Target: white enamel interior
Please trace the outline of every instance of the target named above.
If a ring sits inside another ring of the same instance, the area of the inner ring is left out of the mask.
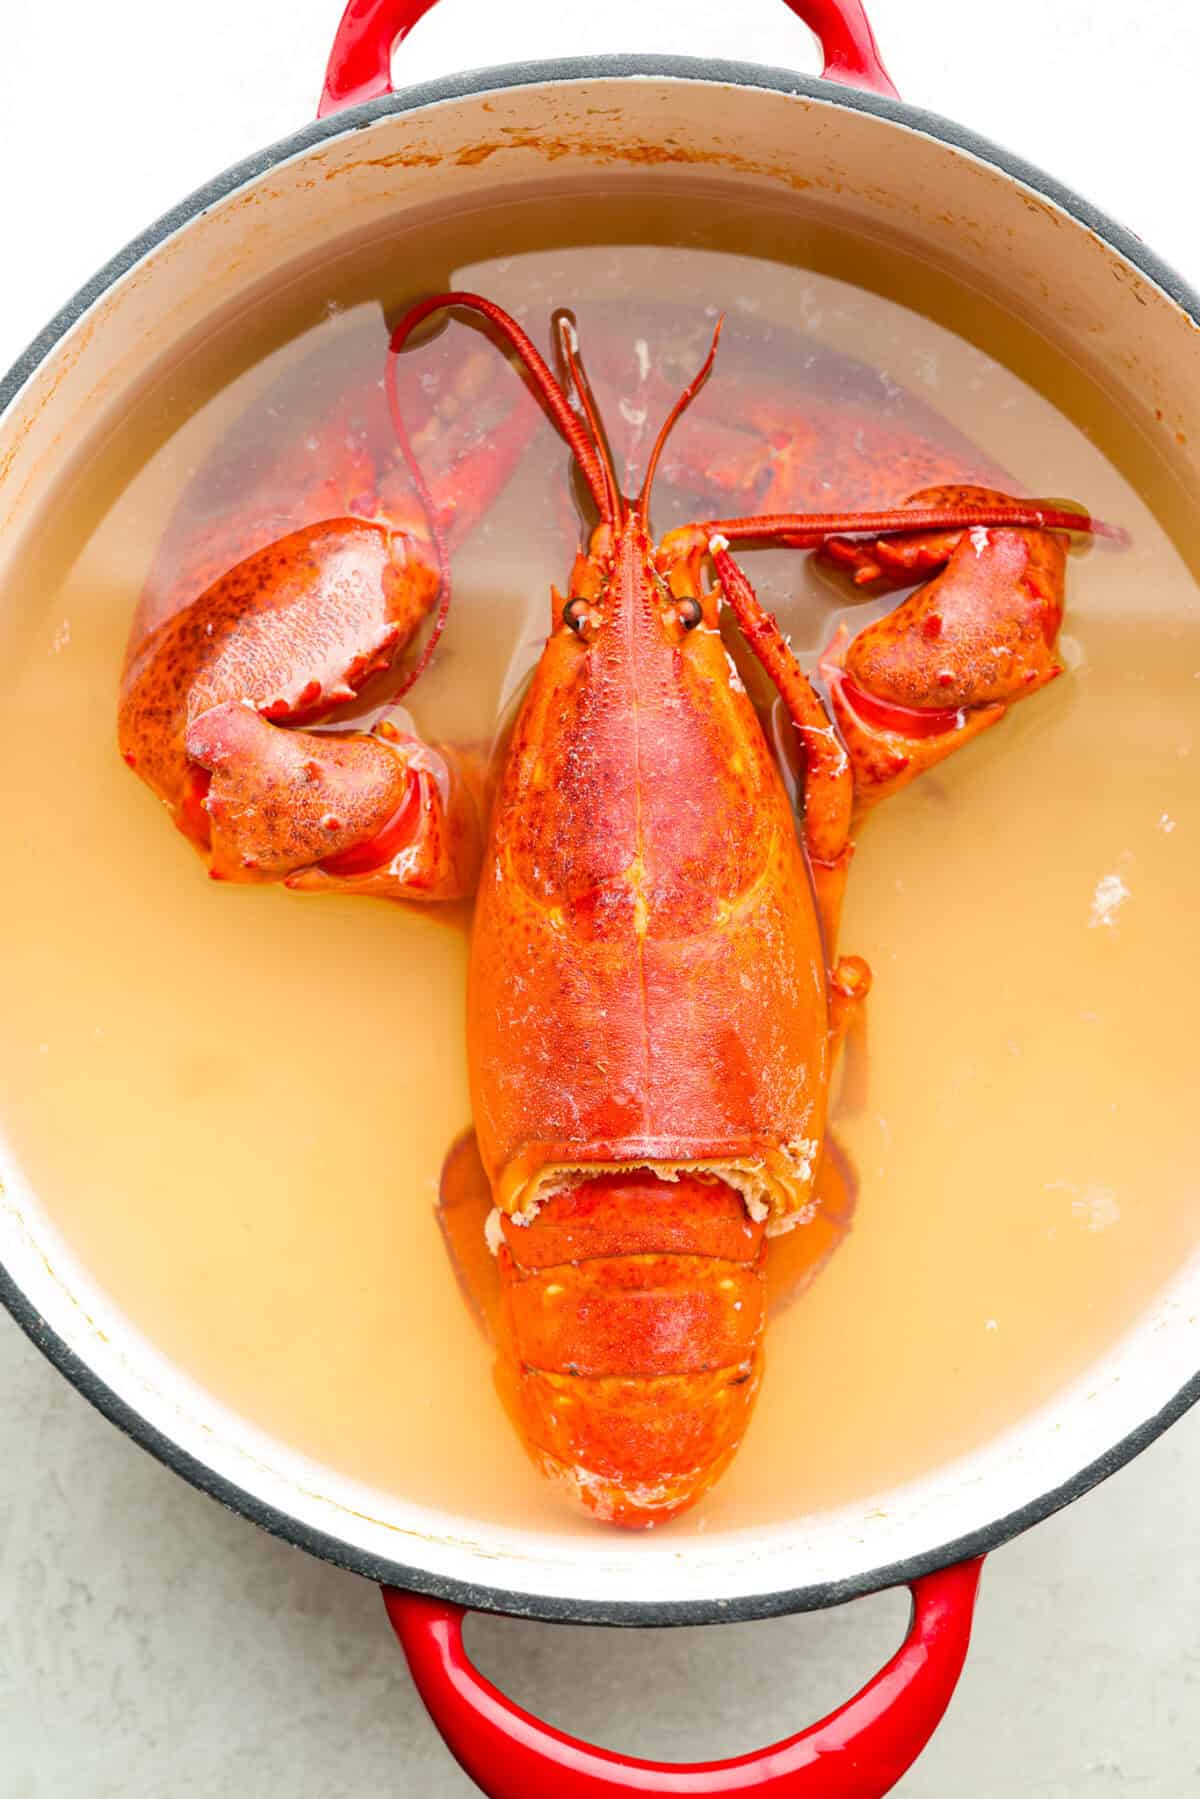
[[[1142,399],[1151,428],[1175,435],[1200,415],[1200,341],[1187,313],[1083,224],[983,160],[919,131],[825,99],[689,79],[608,77],[549,81],[438,102],[335,135],[244,183],[185,223],[112,285],[50,352],[0,421],[0,572],[19,551],[21,533],[81,437],[81,420],[98,429],[170,345],[285,263],[347,232],[391,221],[408,208],[592,170],[653,165],[657,179],[688,180],[696,170],[814,195],[868,222],[919,232],[934,254],[969,259],[1001,283],[1028,313],[1053,305],[1060,326]],[[931,1477],[845,1510],[801,1518],[788,1528],[709,1535],[679,1550],[670,1535],[519,1533],[475,1522],[467,1494],[458,1513],[424,1511],[309,1462],[218,1405],[134,1333],[52,1229],[14,1159],[0,1144],[0,1260],[46,1323],[128,1406],[216,1474],[298,1524],[329,1534],[349,1550],[448,1580],[526,1596],[529,1609],[569,1599],[583,1617],[625,1604],[740,1603],[857,1578],[963,1538],[1069,1481],[1168,1403],[1200,1366],[1200,1259],[1100,1366],[1016,1431]]]

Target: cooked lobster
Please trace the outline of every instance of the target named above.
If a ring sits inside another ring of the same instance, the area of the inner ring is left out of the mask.
[[[525,1445],[542,1469],[600,1519],[635,1528],[665,1522],[698,1500],[737,1452],[760,1384],[769,1297],[797,1290],[844,1236],[853,1206],[854,1177],[826,1129],[830,1076],[840,1042],[871,984],[865,962],[836,950],[853,819],[990,726],[1057,675],[1068,534],[1113,533],[1081,512],[961,480],[961,461],[914,436],[908,458],[874,441],[860,463],[885,502],[872,510],[806,512],[803,447],[762,401],[736,424],[711,412],[693,438],[684,480],[703,492],[753,494],[761,510],[680,526],[656,542],[649,519],[653,486],[672,428],[712,375],[720,333],[658,430],[636,499],[623,495],[569,314],[555,316],[560,381],[514,318],[480,295],[446,292],[413,306],[394,329],[387,373],[395,462],[352,463],[320,501],[333,516],[283,529],[229,566],[224,545],[205,541],[185,604],[176,589],[136,628],[120,696],[120,748],[221,878],[434,902],[475,893],[466,1024],[474,1131],[450,1152],[440,1212],[457,1267],[496,1340],[498,1383]],[[563,593],[552,592],[549,636],[497,765],[399,729],[384,709],[369,730],[312,730],[399,657],[433,620],[401,693],[428,663],[447,613],[452,542],[481,514],[531,440],[541,408],[569,446],[596,520]],[[814,551],[859,586],[916,589],[853,639],[839,630],[819,661],[832,716],[733,555],[734,544],[780,544]],[[448,307],[476,315],[521,364],[527,385],[488,374],[494,344],[480,344],[459,370],[450,405],[423,416],[401,352],[421,323]],[[801,819],[721,630],[725,612],[781,697],[800,745]],[[485,400],[491,414],[482,446],[469,420]],[[928,484],[896,495],[915,467]]]

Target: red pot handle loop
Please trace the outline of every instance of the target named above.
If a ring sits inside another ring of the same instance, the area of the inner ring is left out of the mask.
[[[879,1799],[891,1790],[920,1754],[946,1710],[965,1661],[982,1559],[919,1578],[912,1583],[913,1615],[906,1640],[891,1661],[856,1696],[820,1722],[763,1750],[724,1761],[683,1765],[627,1758],[568,1736],[515,1705],[477,1671],[466,1655],[462,1639],[463,1607],[385,1587],[384,1601],[421,1697],[456,1759],[489,1799],[626,1799],[633,1793],[648,1799],[697,1799],[751,1793],[762,1799]]]
[[[391,61],[393,52],[436,0],[348,0],[331,52],[318,111],[319,118],[392,92]],[[824,53],[824,79],[894,97],[896,92],[883,64],[861,0],[785,0],[787,4],[816,35]]]

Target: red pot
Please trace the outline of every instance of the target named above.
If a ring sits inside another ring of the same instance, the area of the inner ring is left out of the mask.
[[[982,1554],[1079,1495],[1138,1452],[1200,1395],[1194,1322],[1200,1277],[1187,1271],[1090,1379],[1090,1401],[1072,1388],[1006,1440],[851,1517],[809,1517],[744,1543],[713,1534],[686,1547],[500,1530],[460,1512],[434,1515],[394,1499],[372,1515],[351,1483],[324,1469],[317,1486],[302,1459],[222,1411],[135,1337],[55,1232],[15,1157],[0,1149],[7,1204],[0,1212],[0,1296],[43,1351],[105,1413],[184,1477],[288,1540],[384,1584],[387,1608],[426,1704],[463,1767],[495,1799],[602,1799],[625,1793],[872,1797],[888,1792],[921,1750],[947,1705],[964,1662]],[[935,256],[970,252],[1034,318],[1052,281],[1061,322],[1128,372],[1148,429],[1167,440],[1184,479],[1200,481],[1194,453],[1172,442],[1200,400],[1200,300],[1133,237],[1044,175],[954,125],[898,102],[858,0],[788,0],[825,48],[824,78],[689,59],[615,57],[485,71],[394,95],[390,83],[391,51],[434,0],[350,0],[330,60],[318,122],[210,183],[123,251],[47,328],[0,386],[0,561],[18,549],[19,525],[53,481],[56,445],[80,418],[98,419],[121,403],[147,365],[220,305],[338,234],[413,208],[592,165],[595,109],[605,111],[604,166],[637,168],[649,142],[661,169],[703,144],[711,173],[725,169],[786,194],[803,181],[861,221],[901,213]],[[459,1633],[466,1606],[559,1620],[638,1624],[720,1622],[828,1605],[900,1582],[910,1585],[915,1606],[907,1642],[872,1683],[828,1719],[757,1754],[686,1768],[629,1760],[569,1739],[516,1707],[470,1666]]]

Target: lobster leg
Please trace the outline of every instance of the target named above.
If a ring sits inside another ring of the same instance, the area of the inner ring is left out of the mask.
[[[462,760],[401,733],[385,720],[369,732],[332,733],[303,730],[348,701],[410,642],[437,598],[439,575],[418,539],[375,522],[346,518],[299,530],[247,558],[149,636],[131,661],[122,688],[118,736],[125,759],[169,807],[181,829],[209,859],[214,878],[250,882],[279,881],[309,890],[341,889],[409,899],[455,899],[473,890],[481,849],[479,779]]]
[[[435,1211],[450,1263],[467,1306],[491,1344],[499,1344],[502,1332],[502,1291],[499,1262],[488,1241],[489,1221],[494,1201],[474,1131],[469,1129],[456,1139],[443,1163]]]
[[[453,550],[487,514],[521,462],[542,415],[532,394],[492,344],[445,335],[410,358],[396,375],[398,399],[429,490],[426,506],[400,449],[381,375],[377,322],[335,333],[271,383],[232,425],[183,490],[150,567],[131,632],[129,660],[138,654],[149,634],[255,552],[325,520],[374,520],[427,542],[431,509]]]
[[[827,712],[771,615],[762,607],[747,576],[730,555],[724,539],[709,536],[704,527],[686,527],[665,537],[659,553],[659,568],[677,600],[699,596],[699,567],[704,554],[711,554],[721,585],[721,595],[734,612],[745,637],[782,697],[805,751],[804,836],[827,953],[832,967],[846,874],[853,851],[849,836],[854,790],[850,761]],[[848,996],[869,984],[869,974],[861,960],[853,957],[847,972]]]
[[[776,1316],[795,1302],[819,1274],[851,1229],[860,1184],[854,1166],[832,1132],[827,1132],[814,1184],[810,1213],[792,1229],[769,1240],[766,1264],[766,1293],[768,1317]]]
[[[821,701],[770,614],[761,605],[749,580],[717,538],[710,546],[723,597],[732,608],[744,636],[784,700],[805,751],[804,807],[804,836],[828,954],[832,962],[847,870],[854,849],[848,837],[855,788],[848,757]]]

